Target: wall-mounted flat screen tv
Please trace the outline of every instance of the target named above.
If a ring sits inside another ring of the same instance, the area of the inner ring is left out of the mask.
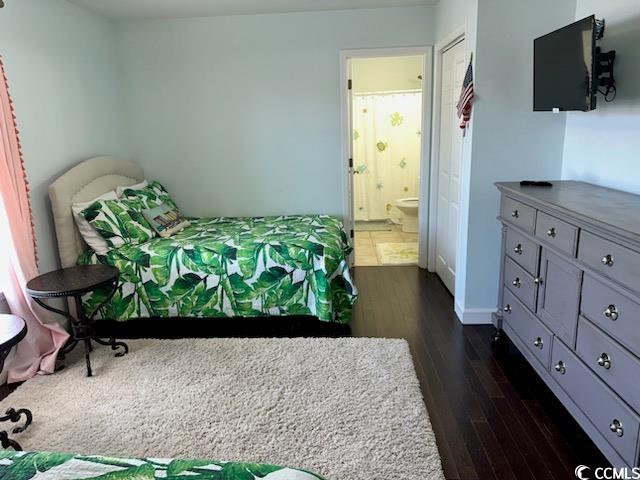
[[[596,108],[597,79],[596,74],[596,19],[593,15],[536,39],[534,43],[534,111],[588,111]]]

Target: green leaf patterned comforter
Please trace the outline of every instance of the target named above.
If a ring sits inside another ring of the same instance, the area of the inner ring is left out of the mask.
[[[0,451],[0,480],[25,480],[36,479],[78,480],[82,479],[119,480],[154,480],[158,479],[193,480],[323,480],[318,476],[306,471],[263,464],[150,458],[144,459],[129,459],[100,456],[87,456],[59,453],[6,451]]]
[[[111,300],[99,309],[108,292],[98,290],[83,298],[87,313],[97,312],[96,318],[107,318],[121,321],[141,317],[215,317],[287,315],[313,315],[324,321],[349,322],[357,293],[348,269],[348,255],[352,251],[339,218],[325,215],[304,215],[299,216],[229,218],[225,217],[193,219],[190,226],[168,238],[157,237],[138,245],[127,244],[111,250],[103,257],[89,250],[79,257],[78,264],[104,263],[117,267],[121,273],[119,288]]]

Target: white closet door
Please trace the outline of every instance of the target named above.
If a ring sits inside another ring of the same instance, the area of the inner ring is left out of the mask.
[[[465,42],[461,41],[443,53],[442,62],[442,71],[440,121],[438,193],[437,211],[436,256],[436,271],[449,290],[453,293],[455,288],[457,235],[458,231],[460,178],[463,138],[456,112],[456,106],[461,90],[466,70],[466,55]]]

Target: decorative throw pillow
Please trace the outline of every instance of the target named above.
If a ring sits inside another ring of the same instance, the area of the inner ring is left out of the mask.
[[[126,244],[138,244],[148,241],[156,234],[141,213],[143,208],[140,202],[134,199],[121,199],[117,200],[100,200],[93,203],[81,213],[89,223],[104,239],[110,248],[116,248]]]
[[[118,196],[116,191],[112,190],[88,202],[80,202],[72,204],[72,213],[79,231],[86,244],[95,252],[100,255],[106,255],[110,248],[106,241],[104,239],[92,225],[86,220],[82,214],[83,210],[84,210],[96,201],[105,200],[117,200]]]
[[[176,210],[178,209],[174,201],[172,200],[167,191],[158,181],[153,181],[141,188],[133,188],[138,186],[136,185],[124,189],[120,192],[123,198],[134,198],[140,200],[144,209],[150,209],[161,205],[166,204]],[[142,185],[143,182],[137,185]]]
[[[164,204],[159,206],[143,210],[142,213],[153,229],[162,237],[167,237],[177,232],[190,225],[190,221],[186,220],[179,210],[167,204]]]
[[[136,184],[135,184],[127,186],[119,186],[116,188],[116,192],[119,198],[124,196],[123,194],[125,190],[139,190],[144,188],[148,186],[149,182],[146,179],[141,182]]]

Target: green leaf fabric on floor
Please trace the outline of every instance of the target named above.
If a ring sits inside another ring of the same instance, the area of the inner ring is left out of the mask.
[[[323,480],[321,477],[306,471],[264,464],[166,459],[129,459],[100,456],[89,456],[58,453],[0,451],[0,480],[28,480],[41,477],[66,479],[135,480],[178,479],[193,480],[245,480],[268,479],[270,474],[277,473],[277,480]]]
[[[324,321],[349,322],[357,293],[349,272],[348,256],[351,252],[341,221],[335,217],[324,215],[301,215],[273,217],[211,218],[193,219],[190,226],[168,238],[156,237],[140,245],[125,245],[111,250],[103,257],[89,250],[79,258],[78,264],[104,263],[117,267],[121,273],[121,283],[115,295],[98,313],[97,318],[121,320],[144,317],[228,317],[237,316],[250,317],[276,315],[313,315]],[[106,297],[104,292],[96,291],[83,298],[87,312],[94,312]]]

